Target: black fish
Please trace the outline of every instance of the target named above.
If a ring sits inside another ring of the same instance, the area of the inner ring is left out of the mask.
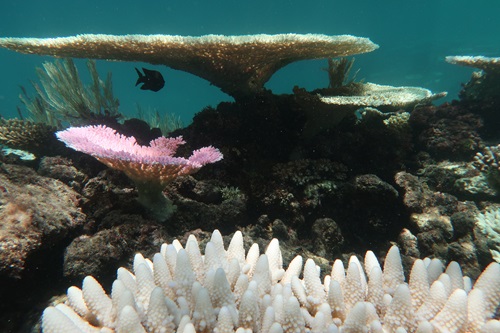
[[[143,85],[139,88],[142,90],[150,90],[156,92],[163,88],[165,83],[164,79],[161,73],[155,70],[150,70],[143,68],[142,69],[144,73],[143,75],[136,67],[135,69],[139,77],[136,82],[136,86],[143,82]]]

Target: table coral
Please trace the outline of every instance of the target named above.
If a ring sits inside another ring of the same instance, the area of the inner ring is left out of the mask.
[[[447,56],[445,59],[447,63],[465,66],[472,67],[483,70],[487,72],[493,72],[500,73],[500,57],[471,56]]]
[[[84,34],[71,37],[47,38],[0,38],[0,46],[24,53],[49,55],[63,57],[89,58],[128,61],[138,61],[166,65],[172,68],[185,71],[205,79],[235,98],[248,95],[263,90],[263,86],[276,71],[290,63],[301,60],[339,57],[368,52],[375,50],[379,47],[368,39],[349,35],[330,36],[317,34],[286,34],[268,35],[264,34],[237,36],[207,35],[198,37],[165,35],[125,35],[121,36],[98,34]]]

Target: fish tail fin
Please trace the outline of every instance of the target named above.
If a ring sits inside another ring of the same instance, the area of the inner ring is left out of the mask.
[[[140,72],[136,67],[135,69],[139,77],[138,78],[136,82],[135,86],[139,85],[140,83],[144,83],[145,81],[145,75]]]

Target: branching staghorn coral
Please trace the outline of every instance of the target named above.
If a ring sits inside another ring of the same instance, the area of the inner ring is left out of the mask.
[[[81,80],[73,60],[68,59],[58,60],[51,62],[45,62],[42,68],[37,68],[37,74],[41,84],[32,83],[37,93],[34,97],[29,97],[24,87],[20,96],[22,102],[30,113],[32,120],[60,128],[63,124],[80,125],[98,123],[103,118],[118,118],[122,116],[118,113],[119,100],[114,97],[111,76],[110,72],[104,82],[100,79],[97,72],[95,61],[89,60],[87,64],[91,79],[90,85],[85,85]]]
[[[108,167],[122,171],[134,182],[137,187],[140,203],[150,210],[155,217],[162,220],[168,218],[173,211],[172,203],[164,196],[162,192],[166,185],[177,177],[197,172],[202,166],[219,161],[224,157],[217,148],[210,146],[195,150],[189,158],[174,157],[178,147],[185,143],[181,137],[173,138],[160,137],[151,141],[149,146],[140,146],[134,137],[125,137],[109,127],[100,125],[98,126],[72,127],[56,133],[57,138],[69,147],[93,156]]]
[[[305,260],[300,256],[296,256],[285,271],[278,239],[273,239],[263,254],[256,243],[246,253],[242,232],[236,232],[226,250],[220,232],[216,230],[207,244],[203,256],[196,238],[190,234],[184,247],[177,239],[170,244],[164,244],[151,261],[139,254],[135,255],[132,272],[123,267],[119,268],[109,296],[91,275],[85,278],[81,289],[75,286],[68,288],[66,303],[45,309],[42,319],[43,333],[67,332],[96,332],[231,333],[238,332],[273,333],[318,332],[367,333],[482,333],[499,332],[500,322],[492,318],[500,302],[500,264],[492,263],[483,272],[474,285],[468,277],[464,277],[458,263],[452,262],[446,267],[437,259],[418,259],[414,263],[406,284],[399,250],[395,245],[389,250],[382,268],[373,252],[367,251],[362,264],[356,256],[351,257],[346,271],[341,260],[336,260],[322,282],[319,268],[312,259]]]

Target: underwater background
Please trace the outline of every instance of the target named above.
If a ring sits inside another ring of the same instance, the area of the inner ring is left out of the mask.
[[[448,100],[456,98],[462,82],[467,82],[473,69],[446,64],[444,57],[448,55],[474,55],[497,56],[500,48],[500,25],[498,21],[500,2],[495,0],[469,1],[462,0],[378,1],[269,1],[233,1],[229,0],[207,1],[74,1],[1,1],[0,35],[14,37],[44,37],[67,36],[85,33],[126,34],[155,34],[190,35],[219,34],[232,35],[266,33],[318,33],[330,35],[347,34],[369,38],[381,47],[374,52],[356,56],[354,70],[360,69],[356,79],[382,84],[420,86],[436,92],[448,91]],[[108,71],[112,71],[115,94],[120,100],[120,112],[134,117],[138,103],[144,110],[153,109],[178,115],[188,125],[193,115],[207,105],[215,106],[218,102],[233,99],[208,82],[187,73],[149,64],[98,61],[98,70],[103,78]],[[52,58],[19,54],[1,48],[0,114],[7,118],[17,116],[19,85],[31,88],[30,80],[36,80],[35,68]],[[265,86],[275,93],[290,93],[294,85],[310,90],[328,85],[327,74],[321,70],[327,66],[325,60],[296,62],[278,71]],[[134,68],[142,66],[162,71],[166,81],[165,88],[158,92],[142,91],[134,85],[137,78]],[[87,74],[82,60],[78,60],[83,79]]]
[[[457,288],[469,293],[473,279],[491,292],[487,313],[475,324],[478,329],[489,321],[500,328],[500,205],[500,70],[471,74],[477,69],[448,64],[444,57],[452,55],[500,56],[500,1],[332,1],[56,1],[3,1],[0,7],[0,37],[56,37],[83,34],[160,34],[188,36],[298,33],[367,37],[381,48],[355,57],[356,82],[342,81],[340,87],[333,87],[328,75],[341,67],[341,61],[329,69],[327,59],[294,62],[277,71],[265,85],[269,91],[253,92],[236,100],[208,82],[188,73],[146,63],[95,61],[101,78],[112,72],[114,95],[120,101],[119,114],[135,118],[138,108],[178,115],[186,126],[175,130],[163,142],[170,152],[155,151],[161,144],[132,150],[132,161],[122,157],[123,149],[108,157],[94,154],[102,142],[114,147],[124,145],[124,138],[116,135],[110,145],[104,132],[116,132],[148,142],[159,137],[157,129],[132,121],[120,123],[113,117],[74,119],[106,126],[83,129],[76,142],[92,137],[98,144],[84,151],[65,141],[72,131],[41,126],[39,132],[29,121],[0,119],[0,142],[7,148],[33,149],[36,159],[27,161],[5,149],[0,155],[0,332],[40,332],[42,311],[49,306],[43,331],[51,333],[51,305],[60,304],[69,285],[80,287],[85,276],[92,275],[109,294],[119,266],[128,268],[136,274],[165,242],[184,244],[190,233],[203,249],[207,242],[228,244],[230,233],[242,238],[240,250],[255,242],[264,250],[272,239],[279,239],[278,267],[264,266],[279,273],[297,255],[313,259],[314,274],[329,274],[335,259],[352,262],[349,256],[371,250],[380,261],[397,258],[398,276],[386,295],[396,298],[394,291],[417,258],[436,258],[442,273],[449,262],[446,273],[463,282]],[[319,94],[352,97],[370,85],[365,82],[396,86],[415,86],[449,94],[434,101],[377,109],[342,106],[325,115]],[[19,117],[21,86],[35,94],[31,82],[38,81],[36,69],[55,58],[14,52],[1,48],[0,115],[6,118]],[[158,92],[138,89],[136,69],[141,67],[162,72],[166,86]],[[150,148],[168,162],[144,164],[139,152]],[[173,154],[192,168],[180,177],[168,161]],[[91,82],[84,59],[74,59],[83,82]],[[80,316],[101,327],[109,325],[89,312]],[[410,317],[400,319],[414,332],[413,310]],[[175,282],[168,280],[164,290],[177,292]],[[450,315],[452,319],[470,316],[466,310]],[[152,192],[165,201],[144,200]],[[225,236],[213,241],[216,228]],[[187,143],[177,151],[181,135]],[[378,312],[384,325],[390,322]],[[130,178],[131,169],[140,176]]]

